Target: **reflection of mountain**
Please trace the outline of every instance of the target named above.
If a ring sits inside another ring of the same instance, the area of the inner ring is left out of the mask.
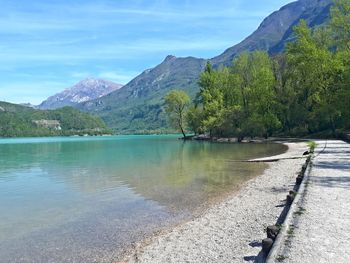
[[[283,149],[280,145],[229,144],[213,144],[193,142],[181,142],[171,138],[167,139],[147,138],[137,137],[132,140],[111,138],[89,139],[73,142],[46,143],[34,144],[16,144],[0,145],[0,152],[6,152],[7,156],[1,156],[0,176],[4,174],[12,174],[14,167],[18,170],[27,170],[33,167],[39,168],[43,171],[41,176],[47,177],[55,184],[63,184],[74,192],[78,192],[89,195],[109,191],[113,192],[116,188],[124,185],[145,198],[154,200],[165,206],[174,208],[191,209],[199,205],[209,198],[215,197],[224,191],[228,191],[238,184],[261,171],[262,166],[229,162],[233,159],[245,159],[267,155]]]

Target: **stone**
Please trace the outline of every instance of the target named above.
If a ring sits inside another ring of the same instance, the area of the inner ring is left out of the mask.
[[[266,230],[267,234],[267,237],[273,239],[271,240],[275,240],[279,232],[279,228],[277,226],[273,225],[272,226],[268,226]]]
[[[296,191],[292,190],[290,190],[289,193],[290,195],[294,196],[298,193]]]
[[[301,184],[303,180],[303,176],[299,175],[296,179],[296,184],[299,185]]]
[[[287,204],[290,205],[291,205],[294,199],[294,195],[292,195],[288,194],[286,200],[287,200]]]
[[[307,164],[304,164],[302,167],[302,173],[304,173],[305,172],[307,168]]]
[[[267,255],[271,249],[274,241],[270,238],[265,238],[267,239],[263,239],[262,242],[262,251]]]

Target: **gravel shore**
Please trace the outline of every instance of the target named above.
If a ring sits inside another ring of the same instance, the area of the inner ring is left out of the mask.
[[[208,209],[203,215],[177,227],[165,234],[158,236],[146,246],[139,245],[131,255],[122,261],[131,263],[138,262],[178,262],[260,262],[263,256],[259,253],[261,249],[261,240],[266,237],[265,228],[269,225],[275,224],[284,207],[286,194],[293,188],[297,172],[305,161],[304,159],[283,159],[293,157],[301,157],[303,152],[309,147],[304,143],[287,143],[289,148],[286,153],[278,157],[280,161],[269,163],[269,168],[265,170],[264,174],[249,181],[237,192],[225,201]]]

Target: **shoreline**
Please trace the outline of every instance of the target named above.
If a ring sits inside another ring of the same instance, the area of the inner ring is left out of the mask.
[[[350,252],[348,248],[348,241],[350,237],[350,225],[348,204],[350,199],[349,192],[349,182],[350,160],[348,157],[350,147],[349,143],[339,140],[316,140],[317,146],[310,166],[300,187],[299,192],[292,205],[288,217],[275,242],[269,255],[268,262],[284,262],[288,263],[303,262],[350,262]]]
[[[307,143],[300,142],[296,143],[284,142],[289,148],[284,154],[253,160],[267,161],[268,167],[263,173],[246,182],[237,190],[225,197],[220,201],[204,210],[201,214],[188,221],[180,223],[169,229],[157,232],[141,242],[133,244],[133,248],[128,250],[112,262],[127,262],[131,263],[140,262],[252,262],[260,262],[262,257],[259,253],[261,249],[261,240],[266,237],[265,228],[269,225],[275,224],[284,207],[284,201],[286,193],[295,180],[295,176],[304,162],[303,158],[287,159],[294,157],[302,157],[303,152],[308,149]],[[267,160],[271,159],[275,160],[276,156],[282,159],[272,163]]]

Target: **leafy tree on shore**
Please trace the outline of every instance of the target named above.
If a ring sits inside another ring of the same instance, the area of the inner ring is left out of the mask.
[[[258,51],[251,53],[243,53],[234,61],[232,66],[228,68],[221,68],[214,71],[209,63],[199,80],[200,90],[199,96],[203,107],[202,124],[202,130],[207,131],[210,136],[237,136],[240,140],[247,136],[267,136],[271,134],[273,130],[281,124],[274,113],[274,84],[275,80],[273,72],[272,62],[267,54],[263,52]]]
[[[286,54],[290,72],[291,84],[297,95],[297,106],[300,110],[299,125],[303,125],[306,131],[310,133],[320,130],[324,126],[329,126],[335,134],[335,124],[337,116],[340,114],[336,106],[338,98],[338,89],[336,83],[337,77],[342,75],[343,65],[336,54],[332,52],[327,34],[323,34],[323,28],[313,33],[307,26],[305,21],[301,21],[299,25],[295,27],[296,41],[287,46]]]
[[[169,120],[171,124],[174,128],[179,129],[183,135],[184,138],[186,138],[185,129],[185,123],[186,111],[190,103],[190,99],[186,92],[185,92],[181,90],[173,90],[167,94],[165,98],[165,108],[167,115],[168,113]]]
[[[273,65],[271,60],[266,52],[257,51],[249,54],[244,53],[235,61],[234,61],[232,69],[234,75],[234,79],[238,80],[238,85],[241,92],[241,106],[245,115],[246,120],[244,123],[244,134],[250,136],[263,136],[267,137],[271,135],[273,131],[280,127],[280,122],[275,114],[276,100],[274,88],[275,80],[273,69]],[[233,91],[234,95],[238,93]]]
[[[203,112],[202,107],[200,107],[195,105],[193,106],[192,106],[188,109],[186,117],[186,121],[189,127],[192,129],[195,134],[196,135],[201,134],[203,131],[202,126]]]
[[[213,70],[210,64],[208,63],[204,72],[200,77],[199,84],[201,88],[200,91],[199,96],[201,99],[203,110],[201,125],[203,130],[208,131],[211,137],[215,133],[220,133],[224,102],[224,96],[222,86],[223,75],[221,70]]]
[[[334,4],[331,10],[331,17],[330,28],[332,32],[332,36],[334,37],[334,46],[336,46],[336,52],[338,57],[342,62],[344,66],[344,73],[339,79],[337,84],[339,87],[339,92],[337,108],[340,108],[341,112],[341,125],[350,130],[350,0],[335,0]]]

